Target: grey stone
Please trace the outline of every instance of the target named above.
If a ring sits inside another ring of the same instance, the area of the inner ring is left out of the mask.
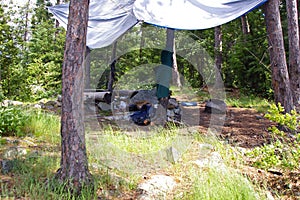
[[[4,174],[6,174],[12,171],[13,167],[13,161],[11,160],[2,160],[1,163],[1,172]]]
[[[203,143],[204,144],[199,144],[199,154],[200,158],[208,156],[213,150],[214,152],[214,148],[213,146],[209,144]]]
[[[167,156],[167,160],[172,163],[175,163],[179,160],[180,156],[179,152],[175,149],[177,148],[171,147],[166,150]]]
[[[227,107],[226,103],[222,100],[216,99],[210,99],[206,101],[205,108],[205,112],[217,114],[222,114],[226,113]]]
[[[218,152],[213,152],[207,155],[207,156],[203,158],[203,157],[198,159],[192,162],[198,166],[198,167],[203,168],[213,168],[217,170],[225,172],[227,168],[221,156]]]
[[[17,158],[21,156],[23,156],[27,154],[27,150],[25,148],[19,147],[12,147],[5,151],[4,153],[4,158],[7,159],[12,159]]]
[[[136,94],[132,97],[130,98],[130,102],[128,103],[133,104],[135,104],[139,102],[146,101],[149,103],[153,104],[151,105],[158,104],[158,100],[156,96],[156,91],[154,90],[139,90],[137,94]]]
[[[138,199],[143,200],[153,200],[166,199],[168,193],[172,191],[176,186],[177,184],[173,177],[164,175],[154,175],[148,180],[138,185],[138,190],[140,191],[140,195]]]
[[[269,200],[275,200],[275,199],[270,191],[267,191],[266,194],[266,199]]]
[[[103,102],[99,102],[97,105],[100,109],[104,111],[108,111],[111,110],[111,105]]]
[[[57,96],[57,101],[60,102],[62,102],[62,96],[60,95]]]
[[[1,102],[1,105],[6,107],[9,106],[18,106],[23,105],[23,102],[10,100],[5,100]]]
[[[37,109],[42,109],[42,105],[40,104],[34,104],[34,106],[33,107]]]

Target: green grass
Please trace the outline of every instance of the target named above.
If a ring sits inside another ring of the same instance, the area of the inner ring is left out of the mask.
[[[80,196],[75,198],[70,191],[65,191],[64,183],[60,183],[53,179],[55,172],[59,166],[59,156],[51,156],[43,155],[41,156],[31,157],[31,156],[21,159],[16,159],[12,161],[14,166],[12,172],[10,172],[13,176],[13,182],[7,182],[1,183],[1,192],[0,199],[13,199],[22,197],[25,199],[51,199],[55,200],[66,199],[97,199],[96,191],[92,188],[85,188]],[[96,186],[99,187],[97,180],[96,182]]]
[[[196,158],[191,156],[183,157],[179,163],[172,165],[170,161],[166,160],[165,151],[169,146],[174,146],[182,152],[187,151],[183,154],[200,156],[196,149],[190,149],[190,145],[197,143],[208,143],[213,145],[218,152],[222,155],[225,164],[239,165],[239,158],[236,153],[232,148],[221,143],[215,137],[201,137],[200,134],[194,134],[185,141],[184,138],[191,133],[186,128],[178,128],[174,127],[167,129],[156,129],[149,132],[137,131],[127,132],[108,128],[101,131],[91,131],[86,132],[87,151],[89,158],[90,169],[94,176],[95,180],[94,186],[88,187],[77,199],[96,199],[100,197],[105,199],[113,197],[117,198],[118,194],[123,193],[131,193],[142,179],[142,175],[150,172],[156,174],[156,170],[168,172],[176,177],[184,177],[183,185],[188,185],[188,187],[182,189],[183,199],[225,199],[222,197],[228,197],[228,199],[254,199],[257,195],[253,185],[243,176],[234,170],[224,173],[210,169],[202,170],[190,164],[192,159]],[[27,110],[28,114],[28,122],[24,128],[25,134],[33,137],[36,144],[40,147],[47,146],[51,146],[51,148],[41,148],[37,151],[30,149],[27,155],[13,160],[13,171],[5,175],[10,176],[12,180],[5,182],[0,182],[1,199],[25,198],[26,199],[75,199],[69,191],[64,191],[64,184],[56,182],[53,178],[59,166],[60,157],[59,159],[60,122],[59,117],[55,115],[41,111],[31,110]]]
[[[236,172],[232,170],[227,172],[221,172],[215,169],[211,168],[204,170],[200,170],[196,168],[190,168],[189,172],[192,185],[189,191],[184,193],[183,199],[188,199],[211,200],[237,200],[241,199],[242,200],[251,200],[264,199],[260,197],[254,189],[252,184],[243,176]]]
[[[41,140],[47,141],[53,144],[58,144],[60,140],[60,117],[57,115],[53,114],[40,110],[32,110],[30,109],[26,111],[27,113],[28,118],[27,122],[23,128],[23,130],[26,134],[27,135],[32,135],[40,139]]]
[[[242,95],[238,98],[227,97],[225,101],[228,106],[236,107],[241,108],[253,108],[257,110],[258,112],[262,112],[265,113],[270,106],[270,104],[268,101],[268,100],[253,96],[254,95],[245,96],[247,95]]]

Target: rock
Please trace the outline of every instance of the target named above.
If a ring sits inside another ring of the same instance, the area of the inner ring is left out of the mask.
[[[226,113],[227,107],[226,103],[222,100],[216,99],[210,99],[206,101],[205,108],[205,112],[209,113],[218,114],[222,114]]]
[[[23,102],[10,100],[5,100],[1,102],[1,105],[6,107],[9,106],[18,106],[23,105]]]
[[[221,156],[218,152],[213,152],[209,154],[205,157],[206,158],[201,157],[197,160],[196,160],[192,162],[198,166],[198,167],[203,168],[213,168],[217,170],[224,171],[226,171],[226,165],[225,165],[223,160]]]
[[[213,150],[214,152],[214,147],[212,145],[208,144],[204,144],[206,143],[202,144],[199,144],[199,152],[200,158],[207,157]]]
[[[23,156],[27,154],[27,150],[25,148],[19,147],[12,147],[5,151],[4,153],[4,158],[7,159],[13,159],[17,158],[21,156]]]
[[[170,98],[168,104],[167,108],[170,109],[178,108],[179,106],[179,104],[175,98]]]
[[[111,110],[111,105],[104,102],[99,102],[97,105],[100,109],[104,111],[108,111]]]
[[[173,177],[168,176],[164,175],[156,175],[154,176],[153,176],[148,180],[138,185],[138,189],[140,193],[140,195],[138,198],[138,199],[143,200],[151,200],[166,199],[168,193],[172,191],[175,187],[177,184]]]
[[[33,108],[34,107],[36,109],[42,109],[42,105],[40,104],[34,104]]]
[[[179,160],[180,156],[179,152],[173,147],[171,147],[166,150],[167,156],[167,160],[172,163],[175,163]]]
[[[147,102],[153,104],[151,105],[158,104],[158,100],[156,96],[156,91],[154,90],[139,90],[135,95],[130,98],[130,100],[129,104],[136,104],[140,102],[147,101]]]
[[[62,103],[58,101],[57,100],[56,105],[57,107],[61,107],[62,105]]]
[[[237,149],[239,153],[240,152],[243,156],[244,155],[249,151],[245,148],[241,147],[236,147],[236,151]]]
[[[1,172],[4,174],[6,174],[12,171],[13,167],[13,161],[11,160],[2,160],[1,162],[0,160],[1,168]]]
[[[270,191],[267,191],[266,194],[266,199],[269,200],[275,200],[275,199]]]
[[[59,95],[57,97],[57,102],[62,102],[62,97],[63,96]]]

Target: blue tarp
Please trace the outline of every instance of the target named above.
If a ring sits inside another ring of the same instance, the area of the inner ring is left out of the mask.
[[[104,47],[110,45],[129,29],[140,21],[155,25],[169,28],[189,30],[194,30],[211,28],[226,23],[239,17],[266,2],[267,0],[188,0],[91,0],[89,10],[89,17],[87,39],[87,46],[92,49]],[[48,9],[60,23],[63,27],[67,28],[69,5],[66,4],[49,7]]]

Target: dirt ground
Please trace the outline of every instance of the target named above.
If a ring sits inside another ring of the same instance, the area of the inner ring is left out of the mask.
[[[200,132],[207,132],[208,127],[217,126],[218,130],[221,130],[220,134],[216,135],[233,145],[238,146],[245,148],[251,148],[265,144],[270,142],[270,135],[268,131],[268,127],[276,124],[263,117],[263,113],[258,113],[255,109],[243,108],[228,107],[225,115],[224,116],[225,119],[222,122],[216,123],[218,125],[211,125],[213,118],[212,114],[204,112],[205,106],[204,104],[200,104],[198,109],[200,113],[200,120],[199,124],[200,128]],[[219,114],[214,114],[217,116]]]
[[[271,139],[270,133],[268,132],[268,128],[276,124],[263,117],[263,114],[253,109],[228,107],[223,124],[220,124],[218,128],[221,129],[221,133],[216,135],[221,139],[236,147],[237,146],[247,149],[251,149],[255,147],[270,143]],[[265,171],[246,165],[242,172],[255,182],[266,188],[275,199],[300,199],[300,169],[293,171],[283,171],[271,170]],[[204,112],[205,105],[201,103],[198,107],[193,109],[199,109],[200,117],[199,126],[200,132],[207,133],[208,128],[212,126],[210,122],[213,117],[211,114]],[[276,194],[280,194],[279,198]]]

